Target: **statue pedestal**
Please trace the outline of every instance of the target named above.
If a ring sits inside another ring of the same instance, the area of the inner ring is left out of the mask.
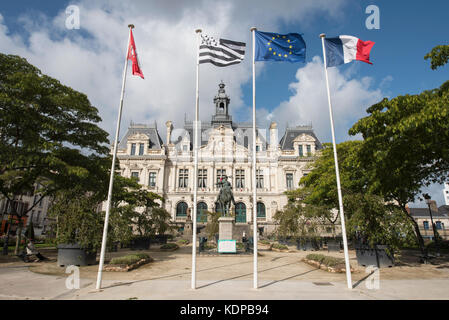
[[[191,240],[193,235],[193,221],[191,220],[187,220],[184,225],[183,238]]]
[[[232,217],[221,217],[218,219],[219,223],[219,240],[233,240],[235,219]]]

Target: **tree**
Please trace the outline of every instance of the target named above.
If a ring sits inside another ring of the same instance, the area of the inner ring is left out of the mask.
[[[429,53],[425,56],[425,60],[431,59],[431,69],[434,70],[448,63],[449,59],[449,45],[440,45],[433,48],[430,53]]]
[[[385,99],[367,109],[369,116],[359,120],[349,131],[350,135],[362,134],[364,142],[360,151],[360,163],[369,176],[369,192],[383,196],[385,200],[395,202],[402,211],[404,217],[413,224],[417,239],[422,252],[426,256],[423,239],[417,223],[407,211],[406,205],[420,196],[421,189],[433,183],[441,183],[447,180],[449,173],[449,80],[439,88],[414,95],[399,96],[390,100]],[[432,67],[440,66],[447,62],[447,48],[436,48],[425,57],[432,57]]]
[[[106,132],[97,126],[101,119],[96,108],[92,106],[85,95],[63,85],[57,80],[45,75],[21,57],[10,55],[0,54],[0,195],[9,201],[15,200],[19,195],[34,191],[37,185],[40,199],[54,194],[60,189],[71,189],[81,185],[85,191],[101,188],[105,172],[99,169],[108,152]],[[35,206],[31,206],[24,212],[17,212],[14,208],[12,213],[20,222]],[[19,225],[19,236],[23,226]]]

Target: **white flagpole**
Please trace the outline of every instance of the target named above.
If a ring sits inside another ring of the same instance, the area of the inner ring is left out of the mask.
[[[198,35],[198,42],[197,63],[196,76],[197,80],[196,85],[196,106],[195,111],[194,134],[194,172],[193,177],[194,181],[194,192],[193,217],[192,215],[193,223],[192,250],[192,265],[191,288],[196,290],[196,254],[197,220],[197,206],[198,172],[198,134],[199,112],[199,56],[200,38],[202,30],[197,28],[196,32]]]
[[[255,71],[255,32],[258,28],[253,27],[250,29],[252,33],[253,57],[252,68],[253,74],[253,167],[253,174],[252,178],[253,182],[252,184],[253,190],[253,288],[256,289],[258,288],[258,260],[257,256],[258,246],[258,239],[257,216],[257,208],[256,175],[256,106]]]
[[[333,118],[333,114],[331,100],[327,67],[326,53],[324,41],[325,37],[325,34],[321,34],[320,36],[322,40],[323,53],[325,74],[326,80],[328,100],[331,126],[333,146],[336,175],[338,196],[341,222],[343,243],[344,247],[345,264],[346,270],[347,285],[349,289],[353,289],[352,282],[351,273],[349,260],[348,249],[346,234],[344,214],[341,188],[338,161],[336,144],[335,137]]]
[[[135,26],[131,24],[127,26],[130,29],[127,48],[127,52],[125,60],[125,64],[123,74],[122,87],[121,94],[118,117],[115,137],[114,144],[114,149],[111,169],[107,203],[103,233],[101,250],[98,273],[97,278],[96,288],[97,290],[101,289],[102,277],[102,273],[103,269],[107,238],[108,224],[109,217],[112,197],[112,193],[114,177],[115,165],[117,153],[117,149],[120,127],[124,96],[128,63],[128,52],[130,40],[131,31]]]

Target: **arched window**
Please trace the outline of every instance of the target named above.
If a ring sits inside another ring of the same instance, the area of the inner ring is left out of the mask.
[[[265,218],[266,216],[266,211],[265,206],[262,202],[258,202],[257,205],[257,217],[260,218]]]
[[[184,202],[180,202],[177,204],[176,211],[176,217],[186,217],[187,215],[187,209],[188,207],[186,203]]]
[[[197,205],[197,222],[203,222],[203,223],[207,222],[207,204],[203,202],[199,202]]]
[[[240,202],[235,205],[235,210],[236,214],[235,221],[238,223],[246,223],[246,206],[244,203]]]

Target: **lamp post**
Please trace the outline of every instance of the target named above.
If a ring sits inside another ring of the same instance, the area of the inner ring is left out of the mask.
[[[431,221],[434,237],[435,244],[436,248],[436,255],[439,256],[440,256],[439,250],[437,233],[435,225],[433,221],[433,219],[431,207],[431,199],[430,195],[426,193],[427,194],[423,194],[423,196],[425,199],[426,204],[428,205]]]

